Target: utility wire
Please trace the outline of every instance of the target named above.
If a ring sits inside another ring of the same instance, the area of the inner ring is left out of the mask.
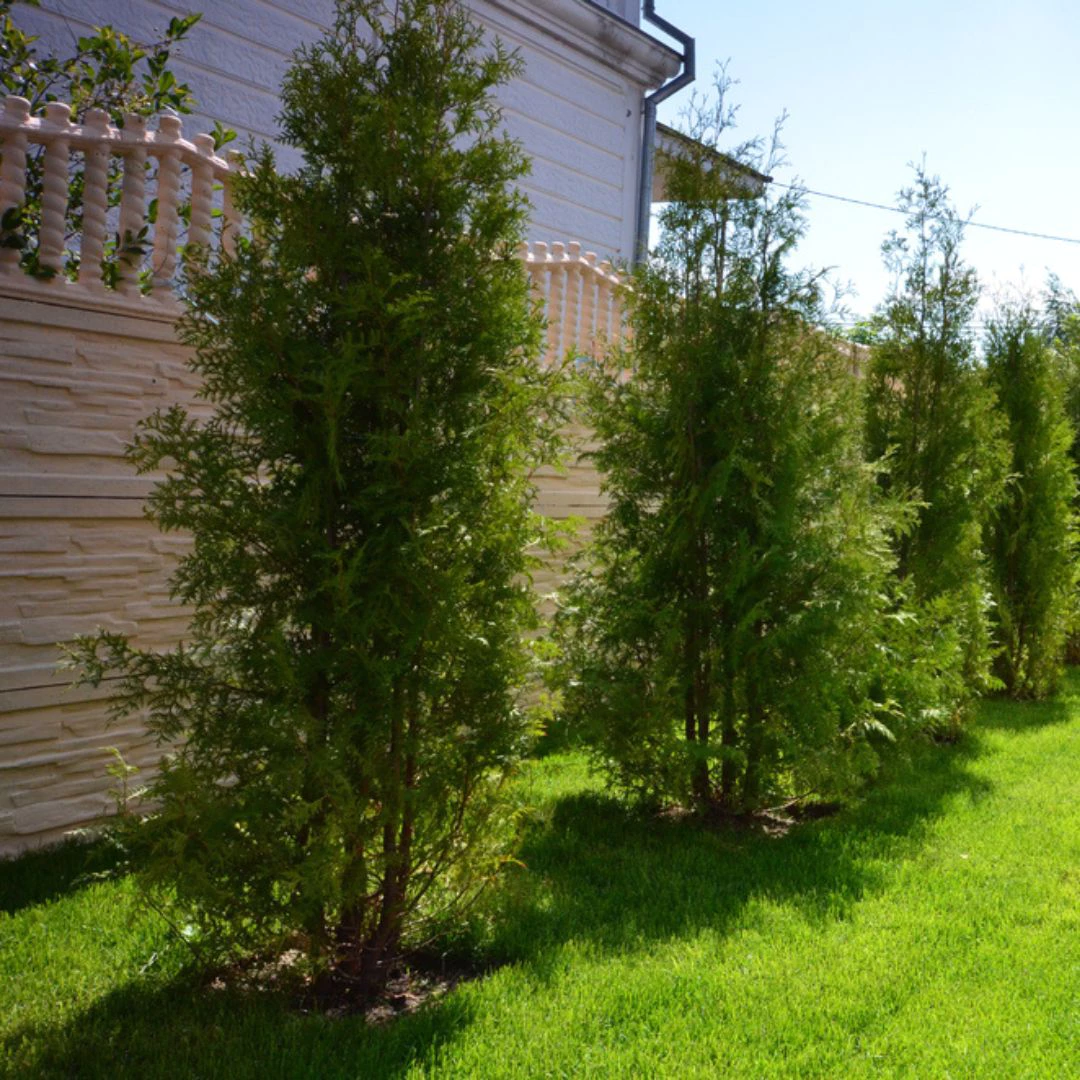
[[[771,182],[776,186],[791,190],[801,191],[808,195],[904,215],[908,212],[898,207],[840,195],[823,192],[795,185],[785,184],[775,180]],[[972,220],[965,222],[965,227],[975,228],[1045,240],[1080,245],[1080,238],[1067,237],[990,224]]]

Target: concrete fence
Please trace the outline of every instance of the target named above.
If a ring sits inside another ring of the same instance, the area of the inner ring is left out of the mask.
[[[37,118],[23,99],[8,97],[0,114],[0,221],[24,204],[29,169],[40,169],[42,189],[40,228],[17,222],[19,245],[0,246],[0,855],[56,840],[75,827],[94,823],[110,810],[112,747],[132,763],[150,770],[161,753],[137,721],[106,727],[107,689],[72,688],[72,673],[57,668],[62,644],[101,625],[128,634],[140,645],[166,649],[182,638],[189,613],[169,600],[168,578],[187,540],[161,534],[143,517],[142,506],[154,478],[135,477],[123,454],[138,421],[161,405],[179,402],[197,410],[197,383],[172,327],[183,306],[174,288],[191,247],[228,252],[243,228],[229,189],[239,163],[216,156],[209,136],[185,140],[179,119],[162,115],[153,127],[133,116],[117,129],[104,113],[90,112],[82,124],[72,124],[68,107],[54,102]],[[522,246],[520,255],[549,324],[542,363],[567,355],[592,356],[624,331],[620,274],[576,243],[537,243]],[[545,468],[537,478],[539,510],[554,517],[600,518],[605,509],[596,472],[584,455],[563,472]],[[71,179],[78,171],[83,177],[81,228],[74,232],[68,211]],[[560,573],[556,565],[536,578],[541,591],[555,587]],[[35,252],[39,275],[24,273],[21,252]]]

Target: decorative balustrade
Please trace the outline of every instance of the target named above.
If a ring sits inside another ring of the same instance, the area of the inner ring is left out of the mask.
[[[104,110],[89,110],[82,123],[72,123],[70,106],[55,101],[46,105],[43,117],[31,116],[29,103],[21,97],[6,97],[0,119],[0,287],[84,305],[125,309],[153,306],[174,312],[178,269],[185,253],[197,249],[230,253],[243,226],[230,189],[240,161],[216,156],[212,137],[204,133],[185,139],[180,118],[161,114],[152,130],[142,116],[126,115],[123,127],[115,127]],[[579,356],[598,356],[606,345],[625,334],[622,302],[623,276],[577,242],[523,244],[520,253],[549,325],[543,360],[553,365],[571,351]],[[16,220],[11,213],[25,206],[31,176],[37,178],[41,214]],[[70,213],[73,190],[79,190],[79,213]],[[73,189],[72,180],[81,174],[81,184]],[[41,280],[29,280],[28,268]]]
[[[542,304],[548,327],[543,361],[548,364],[558,363],[569,351],[580,357],[599,357],[607,344],[625,336],[626,330],[622,300],[625,278],[607,261],[599,262],[595,252],[581,253],[581,243],[536,243],[521,245],[520,253],[530,277],[534,294]]]
[[[145,117],[126,115],[122,127],[115,127],[104,110],[90,109],[82,123],[72,123],[70,106],[59,102],[46,104],[44,117],[31,116],[29,101],[8,95],[0,115],[0,224],[3,228],[0,252],[0,284],[25,283],[25,255],[30,254],[39,283],[73,301],[113,296],[172,307],[180,252],[221,247],[228,250],[241,224],[228,189],[237,164],[216,155],[212,136],[203,133],[185,140],[178,116],[160,115],[155,130],[148,129]],[[34,237],[28,215],[13,216],[27,202],[28,168],[40,175],[40,217]],[[73,179],[81,171],[81,214],[69,214]]]

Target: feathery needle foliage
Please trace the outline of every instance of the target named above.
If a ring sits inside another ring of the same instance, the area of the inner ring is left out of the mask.
[[[886,263],[895,276],[895,289],[876,317],[877,337],[867,375],[867,453],[873,461],[889,457],[883,484],[897,497],[919,503],[914,527],[897,534],[897,573],[937,667],[937,726],[943,733],[955,729],[975,696],[992,685],[989,581],[982,546],[983,528],[1002,495],[1008,464],[1001,419],[983,371],[976,361],[972,320],[979,293],[977,277],[961,258],[964,222],[948,202],[948,189],[919,167],[914,186],[901,192],[901,205],[908,213],[906,231],[891,234],[882,247]]]
[[[527,215],[514,183],[527,168],[519,147],[502,135],[492,91],[520,69],[500,44],[483,52],[481,32],[453,0],[339,0],[333,31],[299,52],[282,89],[281,137],[305,158],[295,175],[282,175],[265,148],[238,187],[238,200],[253,230],[234,258],[193,274],[181,338],[193,347],[209,415],[172,408],[144,422],[130,455],[140,470],[168,469],[149,502],[151,516],[163,529],[190,531],[195,543],[173,578],[174,597],[195,608],[188,641],[168,656],[142,650],[106,632],[82,642],[75,655],[91,683],[119,673],[115,712],[146,711],[152,732],[175,748],[148,789],[156,812],[129,837],[142,851],[143,883],[166,887],[208,945],[271,949],[298,940],[315,964],[349,978],[360,995],[378,991],[402,947],[475,892],[500,852],[501,784],[530,734],[518,699],[529,661],[522,634],[535,620],[526,551],[544,530],[531,512],[528,473],[549,446],[539,415],[546,382],[535,361],[540,332],[516,250]]]
[[[609,517],[598,527],[593,559],[570,590],[562,621],[568,656],[563,668],[565,709],[619,786],[647,797],[745,811],[790,795],[839,789],[874,761],[867,732],[890,737],[874,695],[885,586],[891,566],[887,520],[875,505],[873,473],[861,461],[857,381],[836,341],[819,328],[824,318],[820,277],[790,269],[789,258],[804,229],[797,192],[746,199],[741,176],[713,166],[713,154],[707,149],[668,161],[672,201],[661,215],[662,238],[652,260],[634,279],[632,343],[591,380],[587,417],[601,439],[597,459],[611,503]],[[719,106],[696,114],[693,134],[703,147],[713,146],[728,124],[721,79]],[[750,143],[736,156],[756,168],[769,169],[761,147]]]
[[[1075,611],[1077,582],[1075,520],[1076,483],[1070,451],[1074,432],[1066,414],[1065,387],[1059,362],[1041,330],[1036,313],[1026,306],[1000,308],[989,328],[986,352],[987,376],[1008,423],[1008,442],[1011,452],[1010,476],[1005,499],[988,522],[986,540],[994,602],[994,623],[1000,651],[995,659],[995,671],[1010,695],[1042,697],[1054,691],[1061,674],[1064,647]]]

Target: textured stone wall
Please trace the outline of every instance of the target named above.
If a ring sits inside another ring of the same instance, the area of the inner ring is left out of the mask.
[[[161,533],[142,516],[142,505],[153,479],[136,477],[122,454],[137,422],[161,405],[192,401],[196,383],[186,366],[187,350],[176,342],[170,321],[160,312],[112,314],[47,301],[51,287],[28,281],[20,292],[44,298],[31,300],[0,294],[0,856],[56,840],[70,830],[93,823],[112,809],[114,780],[106,773],[115,746],[129,763],[151,770],[161,752],[137,721],[106,724],[108,689],[73,688],[71,673],[57,668],[63,642],[102,626],[129,634],[139,644],[167,648],[181,638],[188,613],[168,598],[167,578],[186,540]],[[557,518],[599,519],[605,508],[596,471],[584,455],[565,470],[543,469],[538,477],[540,511]],[[561,559],[534,576],[539,593],[550,593],[560,581]],[[574,432],[583,455],[589,448],[587,432]]]
[[[140,644],[168,647],[183,631],[186,613],[168,599],[167,576],[184,539],[161,535],[142,515],[142,503],[151,481],[136,477],[122,455],[136,422],[164,402],[191,399],[194,382],[168,320],[96,312],[0,295],[0,854],[58,838],[68,829],[94,820],[111,807],[108,747],[117,747],[132,764],[151,765],[160,753],[136,722],[105,728],[106,690],[73,689],[69,672],[57,671],[61,643],[101,625],[130,634]]]

